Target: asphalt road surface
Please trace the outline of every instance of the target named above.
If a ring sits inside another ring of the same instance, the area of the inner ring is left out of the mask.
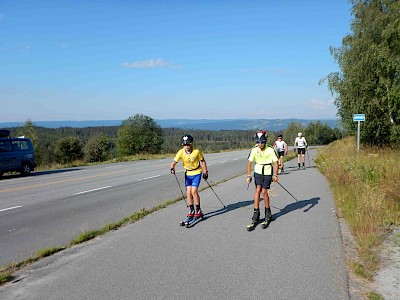
[[[68,249],[20,271],[15,281],[0,288],[0,299],[209,299],[350,299],[341,237],[331,192],[325,178],[312,166],[304,170],[294,170],[291,163],[286,163],[287,173],[278,177],[285,190],[278,184],[274,183],[271,188],[271,206],[274,220],[266,230],[259,226],[247,233],[246,226],[252,219],[254,185],[247,190],[246,175],[239,176],[201,192],[202,208],[206,218],[191,228],[180,227],[178,223],[187,213],[187,208],[182,201],[154,213],[139,221],[84,244]],[[310,160],[313,165],[314,151],[310,151]],[[227,207],[223,208],[216,195],[222,200]],[[147,193],[150,199],[155,193]]]
[[[23,261],[31,256],[40,249],[67,244],[81,233],[88,230],[97,229],[107,224],[118,221],[143,208],[150,208],[169,200],[181,197],[181,193],[174,176],[169,173],[172,157],[168,159],[132,162],[66,169],[44,172],[36,172],[27,177],[11,176],[5,176],[0,179],[0,265]],[[209,168],[210,177],[209,182],[218,182],[244,173],[248,151],[239,151],[205,155]],[[177,174],[182,188],[184,188],[182,167],[180,163],[177,167]],[[203,181],[202,187],[207,186]]]

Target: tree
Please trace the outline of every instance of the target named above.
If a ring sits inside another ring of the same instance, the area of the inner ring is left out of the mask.
[[[54,152],[55,158],[56,156],[56,161],[62,163],[69,163],[82,158],[83,156],[83,146],[79,138],[72,136],[68,136],[70,137],[65,137],[59,140],[55,143]]]
[[[309,123],[305,129],[304,130],[304,134],[306,138],[309,145],[326,145],[332,142],[337,139],[338,139],[337,132],[329,127],[327,124],[323,124],[319,121],[318,121],[314,123],[313,122]]]
[[[162,128],[151,118],[141,114],[136,114],[136,115],[125,120],[119,128],[117,138],[117,145],[119,154],[124,155],[133,155],[139,153],[146,153],[155,154],[160,152],[163,143]]]
[[[32,143],[35,153],[35,159],[37,164],[40,164],[42,161],[42,153],[41,149],[39,145],[39,138],[33,123],[31,119],[27,119],[23,127],[18,127],[17,131],[17,135],[20,136],[24,136],[30,139]]]
[[[284,130],[283,137],[284,141],[289,145],[294,145],[295,140],[299,132],[304,132],[304,128],[300,123],[292,122],[293,123],[289,123],[288,127]]]
[[[338,48],[331,48],[331,53],[342,71],[332,73],[327,76],[328,86],[332,93],[336,96],[335,103],[338,108],[338,113],[341,118],[344,129],[355,132],[357,123],[352,120],[354,113],[365,113],[366,121],[362,123],[361,142],[370,144],[379,145],[400,142],[400,0],[352,0],[353,8],[352,13],[354,17],[351,26],[352,33],[343,38],[342,46]]]
[[[90,162],[103,161],[107,159],[109,152],[110,146],[110,142],[108,137],[105,134],[101,134],[90,138],[86,144],[84,150],[86,161]]]

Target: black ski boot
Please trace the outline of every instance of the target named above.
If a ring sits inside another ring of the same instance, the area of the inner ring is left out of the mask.
[[[255,223],[259,222],[260,216],[260,210],[258,209],[254,209],[254,211],[252,219],[253,223]]]
[[[252,219],[252,224],[251,222],[248,226],[247,224],[247,231],[252,231],[256,226],[259,223],[260,219],[260,210],[258,209],[254,209],[254,211]]]
[[[265,208],[265,218],[263,222],[262,223],[262,227],[263,229],[267,228],[269,224],[272,220],[272,218],[271,209],[269,208]]]

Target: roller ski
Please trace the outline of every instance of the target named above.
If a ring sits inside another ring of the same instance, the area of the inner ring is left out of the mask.
[[[271,213],[270,208],[265,208],[265,218],[263,222],[261,223],[262,229],[266,229],[269,225],[272,220],[272,217]]]
[[[260,222],[260,213],[259,209],[254,209],[254,211],[252,219],[252,223],[248,224],[247,227],[247,231],[251,231],[255,229],[255,228]]]
[[[184,227],[189,228],[193,226],[202,220],[203,220],[204,216],[202,212],[200,211],[194,214],[189,213],[186,219],[180,222],[181,227],[182,226],[186,226]]]
[[[203,217],[198,217],[200,218],[194,218],[190,221],[185,224],[186,229],[187,228],[191,228],[192,227],[196,224],[203,220]]]

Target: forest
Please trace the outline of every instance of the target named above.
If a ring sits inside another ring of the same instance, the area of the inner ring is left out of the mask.
[[[43,167],[55,164],[66,164],[79,160],[86,162],[100,162],[114,159],[123,160],[135,154],[174,154],[181,146],[181,137],[187,133],[195,138],[194,145],[206,153],[251,148],[255,142],[255,130],[188,130],[173,128],[162,128],[150,117],[138,114],[123,121],[122,126],[107,126],[76,128],[69,127],[49,128],[35,126],[31,120],[27,120],[24,126],[9,128],[11,137],[24,136],[31,139],[35,149],[37,164]],[[338,128],[331,129],[328,125],[318,122],[308,124],[306,128],[298,123],[290,123],[287,129],[279,132],[268,132],[268,142],[271,146],[276,139],[278,134],[282,134],[288,145],[292,146],[298,132],[302,132],[310,145],[325,145],[344,136]]]

